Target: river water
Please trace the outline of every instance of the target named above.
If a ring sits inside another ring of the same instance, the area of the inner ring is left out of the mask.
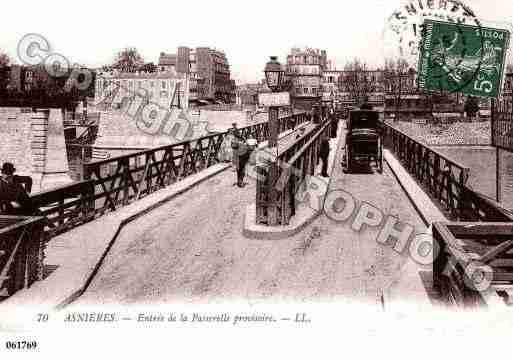
[[[496,148],[489,146],[432,146],[444,154],[470,168],[469,184],[475,190],[493,198],[496,198]],[[506,209],[513,209],[513,153],[501,150],[500,157],[501,202]]]

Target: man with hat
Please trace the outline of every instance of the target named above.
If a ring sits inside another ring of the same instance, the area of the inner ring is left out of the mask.
[[[240,144],[241,139],[239,135],[239,133],[236,122],[234,122],[228,132],[231,136],[231,142],[230,142],[232,150],[232,166],[235,172],[236,170],[238,165],[237,164],[238,158],[237,154],[238,148]]]
[[[245,168],[247,164],[250,159],[252,153],[257,146],[257,140],[253,138],[249,138],[246,142],[242,140],[239,147],[236,152],[237,152],[238,161],[237,164],[237,180],[236,185],[239,187],[244,187]]]
[[[0,212],[13,215],[29,215],[33,214],[35,210],[28,194],[31,190],[32,184],[32,179],[28,176],[22,176],[14,175],[16,170],[13,164],[9,162],[6,162],[2,165],[0,177]]]

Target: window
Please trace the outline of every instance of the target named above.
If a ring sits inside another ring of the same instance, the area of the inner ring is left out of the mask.
[[[166,89],[166,81],[162,81],[162,88],[163,90]]]
[[[154,88],[154,81],[150,81],[150,87],[153,88]]]

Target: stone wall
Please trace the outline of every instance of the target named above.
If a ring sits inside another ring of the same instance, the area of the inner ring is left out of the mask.
[[[12,162],[17,169],[17,173],[26,175],[30,175],[32,171],[31,129],[31,113],[21,113],[20,108],[0,108],[0,162]]]
[[[53,110],[46,112],[23,112],[18,108],[0,108],[0,162],[13,162],[18,174],[31,176],[33,180],[33,192],[54,187],[58,185],[71,182],[68,172],[68,166],[64,139],[62,117],[60,110]],[[50,122],[48,116],[52,112]]]

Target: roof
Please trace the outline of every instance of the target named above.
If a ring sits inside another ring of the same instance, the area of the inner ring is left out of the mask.
[[[161,53],[159,59],[159,66],[174,65],[176,65],[177,59],[177,55],[175,54],[169,54]]]
[[[110,75],[104,77],[108,77],[112,79],[131,79],[135,80],[140,79],[183,79],[183,76],[178,76],[175,72],[167,71],[165,72],[158,72],[150,73],[146,72],[132,73],[121,73]]]

